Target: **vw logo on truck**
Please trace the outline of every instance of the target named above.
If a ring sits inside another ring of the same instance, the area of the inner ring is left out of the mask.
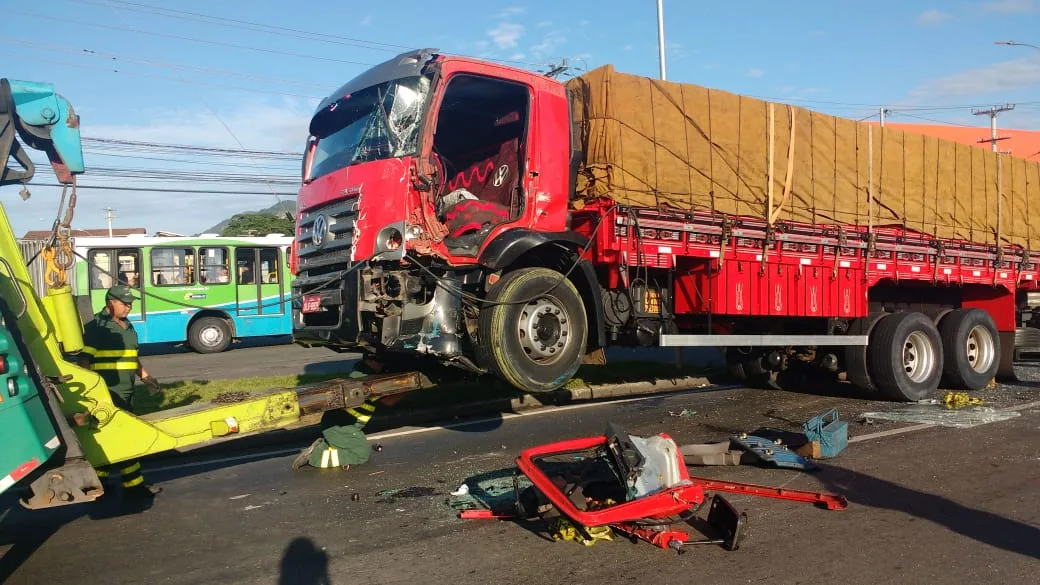
[[[320,215],[314,220],[312,239],[314,246],[322,246],[328,231],[328,221],[325,215]]]

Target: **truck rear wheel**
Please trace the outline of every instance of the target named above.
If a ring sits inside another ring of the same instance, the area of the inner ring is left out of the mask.
[[[991,316],[981,309],[961,309],[950,312],[941,322],[939,327],[944,351],[944,384],[957,388],[969,390],[978,390],[984,388],[996,375],[1000,360],[999,334]]]
[[[508,274],[490,288],[487,299],[492,305],[482,308],[478,323],[479,351],[484,367],[516,388],[528,392],[548,392],[560,388],[576,373],[582,362],[587,341],[587,325],[585,307],[574,285],[560,273],[546,268],[522,268]]]
[[[871,379],[883,395],[895,400],[906,401],[917,401],[925,398],[937,389],[943,372],[943,358],[942,343],[939,332],[931,319],[921,313],[911,312],[901,312],[888,315],[879,321],[872,331],[868,351],[868,364]]]
[[[217,317],[202,317],[192,322],[188,331],[188,344],[197,352],[202,354],[223,352],[231,342],[231,331],[226,321]]]

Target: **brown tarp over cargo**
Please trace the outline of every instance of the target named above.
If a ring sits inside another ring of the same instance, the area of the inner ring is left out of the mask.
[[[1040,164],[972,146],[853,121],[713,89],[619,73],[608,65],[569,81],[573,115],[581,128],[584,162],[576,187],[580,198],[608,197],[625,205],[652,207],[666,205],[685,210],[707,210],[743,216],[766,217],[772,200],[772,220],[869,226],[898,225],[935,236],[993,244],[997,239],[1030,248],[1040,241],[1040,219],[1030,220],[1030,213],[1040,209]],[[1003,195],[998,206],[998,178]]]

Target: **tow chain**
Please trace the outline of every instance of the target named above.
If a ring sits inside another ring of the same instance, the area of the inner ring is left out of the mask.
[[[50,288],[64,287],[68,282],[67,271],[72,267],[75,257],[70,239],[71,233],[71,224],[74,214],[77,197],[75,176],[73,175],[70,194],[68,185],[64,186],[59,207],[59,218],[55,219],[51,237],[41,254],[46,263],[45,274],[45,280]],[[60,216],[63,206],[65,210],[64,217]],[[66,206],[66,196],[68,196],[67,207]]]

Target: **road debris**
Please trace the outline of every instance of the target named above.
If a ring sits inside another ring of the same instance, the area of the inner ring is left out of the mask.
[[[356,502],[360,500],[360,494],[356,492],[351,495],[351,500]]]
[[[691,417],[696,416],[697,412],[693,410],[685,408],[678,412],[672,411],[668,411],[668,414],[673,417]]]
[[[377,500],[377,503],[395,503],[397,498],[415,498],[439,495],[435,488],[415,486],[414,487],[391,489],[387,489],[379,491],[375,495],[384,499]]]
[[[245,498],[250,496],[250,494],[241,494],[243,495],[238,495],[230,497],[229,500],[237,500]]]
[[[553,540],[575,540],[589,547],[600,540],[611,539],[615,532],[681,553],[688,544],[718,544],[729,550],[737,550],[746,523],[746,513],[739,513],[718,493],[712,499],[706,523],[716,535],[705,540],[692,540],[686,530],[674,528],[666,519],[678,516],[686,520],[707,501],[706,492],[728,492],[810,503],[832,510],[844,510],[848,504],[844,496],[714,480],[689,476],[679,446],[666,434],[643,437],[632,436],[611,424],[605,436],[576,439],[530,448],[521,453],[517,460],[518,474],[511,486],[514,496],[511,507],[461,510],[458,517],[471,519],[512,518],[527,520],[538,518],[548,523]],[[525,477],[532,485],[520,489],[520,477]],[[587,453],[588,457],[575,461],[574,453]],[[505,491],[501,476],[494,480]],[[692,523],[681,525],[687,529]]]
[[[248,505],[243,508],[244,511],[249,511],[261,508],[264,506],[262,505]]]
[[[450,492],[450,495],[455,496],[464,496],[469,494],[469,488],[468,484],[464,483],[454,491]]]
[[[241,391],[231,391],[219,393],[214,397],[211,402],[221,404],[227,404],[241,402],[250,398],[250,393]]]
[[[942,401],[943,405],[951,409],[957,409],[972,405],[983,405],[984,401],[980,398],[971,396],[965,392],[957,392],[949,391],[944,394]]]
[[[964,429],[970,428],[984,424],[1003,421],[1020,416],[1019,412],[983,406],[969,406],[954,410],[936,405],[907,404],[897,406],[885,411],[863,412],[859,417],[868,424],[874,419],[908,423],[925,424]]]

